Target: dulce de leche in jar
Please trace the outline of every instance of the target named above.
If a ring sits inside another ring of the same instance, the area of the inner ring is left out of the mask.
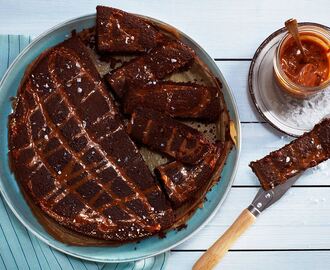
[[[322,27],[311,24],[307,24],[298,27],[300,38],[306,57],[303,56],[298,46],[292,36],[288,33],[284,35],[277,48],[274,57],[274,73],[275,79],[280,88],[287,93],[298,98],[306,98],[321,91],[330,84],[330,33]]]

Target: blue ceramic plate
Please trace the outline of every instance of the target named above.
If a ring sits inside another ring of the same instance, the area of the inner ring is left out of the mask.
[[[195,214],[191,217],[187,224],[187,228],[179,231],[174,230],[167,233],[167,237],[163,239],[156,237],[152,237],[144,240],[139,243],[133,243],[127,244],[117,247],[86,247],[70,246],[58,241],[48,234],[32,213],[29,207],[23,197],[13,175],[8,167],[7,119],[12,110],[10,101],[10,97],[15,96],[21,79],[28,64],[32,62],[37,56],[47,48],[51,47],[65,40],[70,34],[72,30],[80,31],[95,25],[95,14],[77,18],[55,27],[34,40],[16,59],[9,68],[0,84],[0,178],[0,188],[4,198],[18,219],[34,234],[40,239],[56,249],[63,252],[83,259],[109,263],[120,262],[126,262],[144,259],[164,252],[173,248],[189,238],[201,228],[216,213],[229,191],[236,172],[241,144],[240,137],[240,125],[237,108],[234,98],[223,76],[213,60],[197,43],[184,34],[178,31],[181,35],[181,39],[193,48],[202,61],[206,64],[214,75],[219,78],[223,85],[223,90],[226,103],[230,112],[231,119],[235,122],[238,135],[238,144],[236,148],[232,150],[228,158],[225,166],[222,172],[221,180],[207,195],[207,200],[202,209],[198,209]],[[166,24],[158,21],[156,23]]]

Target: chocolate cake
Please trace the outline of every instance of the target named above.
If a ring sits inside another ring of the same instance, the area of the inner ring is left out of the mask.
[[[199,131],[180,122],[161,112],[146,108],[138,107],[132,114],[131,120],[127,129],[132,138],[156,151],[162,152],[175,159],[184,163],[191,164],[196,164],[202,160],[208,153],[211,150],[212,146],[202,135]]]
[[[203,159],[199,164],[195,165],[185,165],[180,162],[176,161],[171,162],[167,164],[156,167],[156,173],[162,181],[163,185],[168,196],[174,206],[179,206],[183,203],[194,197],[196,191],[197,191],[203,186],[207,184],[212,175],[217,164],[220,160],[221,155],[224,149],[224,144],[218,142]]]
[[[159,31],[152,25],[142,18],[132,14],[113,8],[102,6],[97,6],[97,19],[96,21],[97,25],[96,30],[97,28],[97,47],[100,52],[123,53],[145,52],[155,47],[163,42],[167,39],[166,36]]]
[[[278,150],[271,153],[260,160],[250,163],[250,167],[257,176],[263,188],[266,190],[273,188],[278,185],[283,183],[290,178],[305,170],[318,164],[330,158],[330,119],[325,119],[314,127],[311,131],[294,140],[289,144]]]
[[[164,112],[174,117],[185,118],[199,119],[211,122],[218,120],[220,113],[220,100],[218,88],[192,83],[180,83],[169,81],[160,82],[155,85],[149,85],[140,87],[136,87],[133,91],[128,92],[124,100],[124,111],[127,113],[132,113],[137,106],[150,108]]]
[[[169,26],[155,25],[147,19],[112,8],[97,6],[97,26],[72,33],[73,37],[45,51],[27,68],[13,103],[13,112],[9,115],[8,130],[9,157],[11,169],[31,210],[50,235],[65,244],[84,246],[118,245],[154,235],[163,235],[170,229],[181,228],[200,206],[211,187],[217,182],[233,143],[229,135],[230,120],[219,82],[191,48],[181,42],[179,32]],[[174,80],[199,80],[206,86],[194,83],[166,81],[176,71]],[[202,120],[207,123],[189,121],[189,126],[173,118],[186,118]],[[165,157],[154,152],[165,153]],[[141,145],[136,146],[133,140]],[[155,169],[155,175],[150,171]]]
[[[173,222],[173,212],[135,145],[126,132],[118,116],[117,109],[89,56],[89,52],[83,43],[75,36],[66,41],[42,53],[27,70],[18,92],[13,111],[9,118],[9,155],[12,169],[18,182],[31,199],[48,215],[61,225],[91,237],[122,242],[131,241],[157,233],[170,227]]]
[[[176,71],[187,68],[192,65],[195,57],[195,54],[192,49],[179,41],[173,40],[153,49],[148,53],[142,56],[136,58],[127,63],[108,74],[105,77],[117,97],[123,98],[127,91],[130,90],[134,91],[136,87],[147,84],[154,84],[159,80]]]

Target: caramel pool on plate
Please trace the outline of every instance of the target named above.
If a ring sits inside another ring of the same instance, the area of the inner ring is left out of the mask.
[[[274,58],[274,74],[276,81],[282,90],[298,98],[305,98],[322,90],[328,86],[330,81],[330,36],[329,32],[320,27],[312,25],[308,25],[299,27],[301,41],[306,57],[304,58],[298,46],[290,34],[286,34],[280,42],[276,51]]]

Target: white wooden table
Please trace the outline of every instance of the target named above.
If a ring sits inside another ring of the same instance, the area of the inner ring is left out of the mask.
[[[243,208],[248,205],[256,193],[259,183],[248,167],[248,163],[287,143],[290,139],[267,125],[254,109],[248,94],[247,85],[247,76],[251,58],[259,44],[271,33],[282,26],[286,18],[295,17],[301,21],[311,21],[330,25],[330,0],[301,0],[297,1],[279,0],[222,1],[178,0],[159,1],[145,0],[135,1],[131,0],[109,1],[79,0],[75,1],[61,0],[0,0],[0,34],[29,34],[34,36],[59,23],[74,17],[94,12],[96,4],[100,3],[157,18],[175,26],[196,40],[216,61],[234,93],[239,109],[243,129],[242,152],[239,169],[234,184],[227,199],[212,221],[190,240],[174,249],[170,257],[167,269],[174,270],[190,269],[194,262],[233,221]],[[283,269],[294,269],[315,270],[330,269],[330,171],[325,164],[321,169],[308,171],[281,201],[261,215],[254,226],[238,241],[217,269],[229,270],[244,269]]]

